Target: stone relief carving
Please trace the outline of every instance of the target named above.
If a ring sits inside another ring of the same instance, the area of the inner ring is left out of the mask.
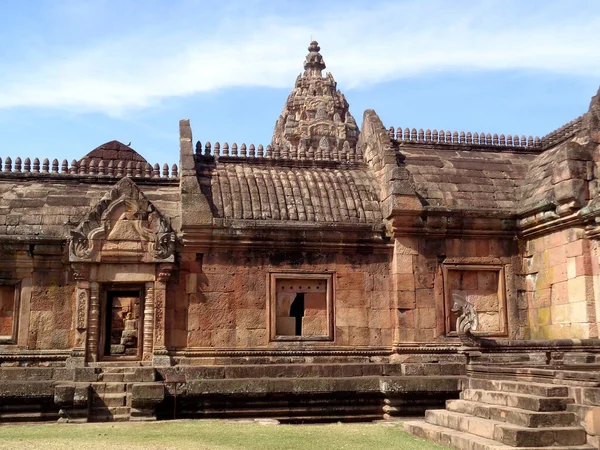
[[[86,321],[87,311],[87,296],[86,292],[82,290],[78,295],[76,309],[77,307],[77,315],[76,328],[80,330],[86,328],[86,324],[87,320]]]
[[[476,331],[479,324],[477,312],[474,305],[463,296],[459,294],[452,294],[453,304],[451,310],[460,313],[457,319],[456,326],[457,333],[462,343],[469,346],[480,346],[480,339],[471,333],[472,331]]]
[[[102,251],[107,249],[107,242],[140,242],[148,244],[139,248],[134,246],[130,248],[113,246],[112,252],[144,252],[147,262],[164,261],[170,261],[174,259],[176,237],[168,219],[161,214],[139,189],[135,183],[129,178],[124,178],[116,184],[88,214],[86,218],[71,232],[71,238],[69,248],[70,261],[90,261],[99,262],[102,258]]]

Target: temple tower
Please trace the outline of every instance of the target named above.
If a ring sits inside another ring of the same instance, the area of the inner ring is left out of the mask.
[[[304,62],[304,72],[297,77],[294,87],[275,126],[272,143],[281,147],[295,148],[310,155],[322,155],[326,159],[327,154],[355,153],[359,132],[356,122],[349,110],[349,106],[344,96],[337,88],[337,83],[329,71],[324,78],[322,72],[326,66],[317,41],[312,41],[308,48],[309,52]]]

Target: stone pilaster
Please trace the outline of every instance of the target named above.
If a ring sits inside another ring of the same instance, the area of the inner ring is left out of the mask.
[[[154,290],[154,282],[149,282],[145,284],[144,322],[143,325],[143,360],[152,360],[152,353],[154,337],[154,319],[155,313]]]
[[[77,284],[75,304],[76,307],[74,329],[75,327],[75,340],[71,355],[67,361],[67,365],[71,367],[80,367],[85,365],[86,349],[86,341],[88,337],[88,320],[90,296],[90,268],[89,264],[72,264],[73,276]]]
[[[156,280],[154,284],[154,336],[153,365],[158,366],[170,365],[171,361],[166,348],[165,341],[166,311],[166,294],[167,282],[171,275],[172,265],[168,264],[161,264],[158,269]]]
[[[88,361],[97,362],[99,358],[98,347],[100,328],[100,301],[99,284],[96,282],[90,282],[90,294],[87,337],[88,347]]]
[[[89,281],[77,280],[76,301],[75,330],[75,343],[68,361],[68,366],[85,366],[85,353],[88,322],[88,308],[90,296],[90,285]]]

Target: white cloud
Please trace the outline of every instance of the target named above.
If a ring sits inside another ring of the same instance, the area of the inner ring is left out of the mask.
[[[41,52],[30,53],[25,61],[1,61],[0,108],[29,107],[45,107],[102,112],[116,116],[132,109],[148,107],[167,97],[182,96],[236,86],[290,87],[301,68],[310,35],[321,42],[326,63],[343,89],[390,80],[444,71],[491,70],[535,70],[579,76],[600,76],[600,18],[571,2],[543,2],[538,10],[522,11],[522,2],[414,1],[365,6],[353,4],[337,9],[308,7],[305,13],[284,14],[261,9],[263,16],[248,13],[237,19],[235,9],[209,26],[193,28],[188,21],[165,23],[150,23],[106,35],[70,48],[63,45],[41,57]]]

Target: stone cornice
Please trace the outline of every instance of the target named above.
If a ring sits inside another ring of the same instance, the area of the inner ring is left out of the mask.
[[[265,221],[227,221],[227,226],[220,220],[214,220],[220,224],[214,227],[187,227],[183,230],[182,241],[186,249],[204,249],[208,248],[231,249],[245,249],[249,248],[260,249],[284,249],[334,252],[346,249],[364,248],[376,252],[388,252],[391,248],[383,224],[354,224]]]
[[[17,181],[53,181],[78,184],[80,183],[104,185],[112,185],[127,176],[90,175],[86,174],[50,173],[35,173],[13,172],[0,172],[0,182],[6,180]],[[153,178],[132,176],[131,178],[136,184],[141,185],[171,186],[175,186],[179,185],[179,178]]]

